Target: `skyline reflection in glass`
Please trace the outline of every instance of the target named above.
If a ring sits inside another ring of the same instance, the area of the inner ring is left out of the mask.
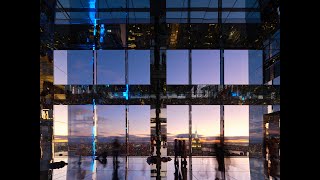
[[[96,106],[97,110],[97,136],[100,142],[106,142],[110,143],[111,142],[115,139],[117,138],[120,142],[124,142],[125,138],[126,131],[125,130],[125,106],[123,105],[98,105]]]

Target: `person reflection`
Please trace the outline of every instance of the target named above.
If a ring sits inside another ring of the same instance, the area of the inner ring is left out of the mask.
[[[149,165],[152,164],[157,164],[157,162],[163,162],[167,162],[173,160],[169,157],[162,157],[161,156],[160,161],[158,161],[158,160],[157,156],[151,156],[147,158],[147,162]]]
[[[225,164],[224,159],[225,155],[225,151],[223,146],[219,144],[218,146],[218,144],[214,144],[214,148],[216,156],[216,159],[218,163],[218,171],[220,171],[216,173],[216,177],[215,180],[225,180]],[[219,175],[220,173],[220,177]]]
[[[186,152],[186,144],[185,140],[182,141],[181,152],[181,169],[183,180],[187,180],[187,164],[186,155],[187,157]]]
[[[86,173],[86,171],[81,168],[83,167],[79,166],[77,169],[76,179],[85,179]]]
[[[107,161],[107,152],[105,149],[103,152],[96,157],[96,161],[97,159],[102,165],[103,163],[103,167],[106,167]]]
[[[119,161],[118,160],[119,153],[120,149],[120,144],[118,140],[119,139],[114,139],[113,143],[112,144],[113,159],[113,163],[114,167],[118,166]]]
[[[174,141],[174,152],[175,156],[174,161],[175,170],[174,177],[175,175],[175,180],[178,180],[180,176],[180,180],[181,178],[181,174],[179,172],[179,162],[178,158],[180,155],[178,140],[176,138]]]
[[[118,165],[114,165],[112,177],[112,180],[119,180],[118,172],[118,168],[119,166]]]
[[[186,180],[187,178],[187,170],[186,151],[186,147],[185,140],[182,141],[180,140],[175,139],[174,151],[175,155],[174,166],[175,164],[175,170],[174,177],[175,175],[175,180]],[[179,164],[179,155],[180,156],[180,166]],[[182,169],[179,169],[179,165],[181,168]]]

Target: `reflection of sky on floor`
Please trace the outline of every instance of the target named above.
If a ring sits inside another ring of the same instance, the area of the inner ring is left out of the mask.
[[[57,169],[53,170],[53,180],[73,180],[77,179],[104,180],[111,180],[114,175],[112,160],[112,156],[107,158],[107,165],[104,167],[103,165],[96,161],[94,165],[91,157],[82,157],[82,163],[80,168],[77,163],[79,158],[77,157],[58,157],[53,159],[55,162],[62,161],[68,162],[68,165],[61,169]],[[217,164],[216,160],[212,157],[192,157],[192,173],[193,179],[211,180],[216,177],[217,168]],[[227,180],[250,180],[250,167],[249,158],[230,158],[225,160],[227,173],[226,174]],[[127,180],[133,180],[137,179],[141,180],[154,179],[156,178],[151,178],[151,170],[153,166],[148,165],[146,161],[146,157],[128,157],[128,163]],[[162,178],[170,180],[174,179],[174,161],[172,160],[163,166],[163,170],[167,169],[167,176]],[[125,158],[121,157],[119,160],[118,176],[119,180],[125,180],[126,178]],[[188,169],[188,178],[190,174],[189,167],[189,159],[187,159],[188,163],[187,167]],[[92,173],[92,167],[96,167],[94,171]]]

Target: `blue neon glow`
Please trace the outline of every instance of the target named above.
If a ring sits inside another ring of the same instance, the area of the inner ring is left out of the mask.
[[[104,24],[101,24],[100,29],[100,42],[103,42],[103,39],[105,31]]]
[[[95,170],[94,168],[96,163],[94,156],[92,159],[93,162],[91,164],[91,172],[93,172],[94,174]]]
[[[89,13],[89,17],[91,21],[95,26],[96,20],[95,15],[96,17],[96,12],[94,11],[90,11]],[[96,9],[96,0],[89,0],[88,4],[89,2],[89,8],[92,9]]]
[[[235,97],[239,95],[235,92],[232,92],[231,95],[233,97]]]
[[[242,97],[243,102],[245,99],[245,97]]]
[[[96,148],[95,140],[96,132],[95,134],[96,130],[95,132],[95,126],[96,128],[95,123],[92,128],[92,150],[93,158],[95,156]],[[95,111],[96,108],[95,99],[93,99],[93,108]]]
[[[89,0],[88,3],[89,3],[89,7],[90,9],[94,9],[94,11],[90,11],[89,13],[89,17],[94,26],[94,32],[93,30],[94,37],[96,34],[96,27],[97,23],[96,16],[96,0]],[[95,160],[96,144],[95,140],[96,134],[96,129],[95,118],[94,120],[94,124],[92,128],[92,159],[93,161],[91,169],[92,172],[95,172]],[[93,98],[93,109],[96,110],[95,98],[94,100]],[[95,50],[95,44],[93,44],[93,50]],[[92,63],[94,63],[94,58],[93,56]],[[94,115],[95,117],[95,114]]]
[[[93,152],[93,155],[95,155],[95,138],[94,140],[95,136],[95,124],[92,128],[93,140],[93,150],[92,148]]]
[[[123,92],[123,95],[126,99],[127,101],[129,97],[128,98],[129,92],[128,94],[129,90],[129,87],[127,83],[126,86],[126,90],[127,91]]]

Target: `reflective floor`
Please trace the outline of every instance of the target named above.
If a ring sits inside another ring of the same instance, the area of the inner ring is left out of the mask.
[[[156,165],[149,165],[146,161],[147,157],[128,157],[126,166],[126,157],[119,157],[119,164],[117,170],[114,169],[112,157],[107,157],[107,163],[105,166],[97,161],[92,159],[92,157],[87,156],[81,158],[81,165],[78,165],[79,157],[58,157],[54,159],[55,162],[62,161],[68,162],[68,165],[60,169],[54,169],[52,177],[53,180],[61,180],[66,179],[70,180],[75,179],[92,179],[97,180],[104,179],[117,179],[130,180],[139,179],[143,180],[146,179],[156,179],[156,173],[153,173],[152,169],[156,169]],[[263,174],[259,174],[259,171],[254,172],[253,169],[264,163],[256,159],[250,159],[246,157],[225,158],[226,168],[226,179],[235,180],[242,180],[257,179],[255,177],[261,177],[259,179],[263,179]],[[206,157],[192,157],[192,170],[190,170],[189,162],[188,158],[188,163],[187,178],[196,180],[201,179],[206,180],[210,180],[220,176],[217,167],[217,163],[214,158]],[[162,163],[161,168],[161,179],[166,179],[170,180],[175,179],[174,173],[175,171],[174,162],[173,160],[166,163]],[[251,163],[255,167],[250,167]],[[250,168],[252,172],[250,175]]]

